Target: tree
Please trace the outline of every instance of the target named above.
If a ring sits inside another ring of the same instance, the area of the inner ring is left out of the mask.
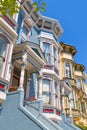
[[[15,1],[17,0],[0,0],[0,15],[10,14],[8,15],[13,16],[13,14],[15,14],[19,12],[20,7],[19,7],[17,2]]]
[[[36,8],[36,12],[40,11],[39,10],[43,12],[47,11],[45,9],[46,5],[47,6],[45,2],[42,1],[44,0],[39,0],[35,2],[33,2],[33,6],[37,7]]]
[[[17,2],[19,2],[19,0],[15,1],[17,0],[0,0],[0,15],[2,15],[9,14],[12,18],[13,14],[14,14],[18,13],[20,8],[21,7],[19,7]],[[39,10],[40,10],[44,12],[45,12],[45,10],[46,4],[42,1],[44,0],[38,0],[32,3],[34,4],[31,5],[35,6],[36,10],[37,13]]]

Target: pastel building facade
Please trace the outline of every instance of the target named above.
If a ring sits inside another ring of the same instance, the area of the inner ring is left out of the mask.
[[[87,113],[86,114],[87,105],[86,107],[87,101],[87,97],[86,90],[87,92],[86,88],[87,88],[86,82],[87,76],[85,72],[84,73],[85,68],[84,65],[75,63],[74,58],[74,56],[76,53],[77,52],[75,47],[64,43],[62,42],[60,43],[63,48],[62,52],[61,53],[61,73],[62,79],[67,80],[68,80],[70,85],[72,89],[72,101],[71,106],[72,104],[71,112],[73,117],[73,121],[77,123],[82,123],[86,125],[87,125],[86,122],[87,122],[86,119],[86,115]],[[65,108],[66,114],[68,116],[70,113],[69,102],[69,98],[65,95],[64,99],[65,101],[65,106],[64,104]]]
[[[76,48],[72,47],[67,48],[71,50],[69,54],[64,54],[65,52],[63,45],[58,42],[58,39],[63,32],[62,28],[60,24],[57,20],[43,16],[39,12],[35,12],[35,7],[32,6],[32,0],[23,0],[19,5],[21,9],[18,14],[14,15],[12,19],[7,15],[3,16],[3,18],[0,18],[0,31],[1,31],[0,35],[1,37],[0,44],[2,48],[0,48],[0,76],[0,110],[1,114],[0,121],[1,130],[8,129],[6,130],[13,129],[11,130],[20,129],[22,130],[30,128],[32,130],[34,129],[39,130],[63,130],[66,128],[72,130],[78,130],[80,129],[73,125],[72,118],[72,110],[75,103],[76,99],[73,98],[73,92],[74,90],[70,81],[67,76],[71,76],[71,71],[66,72],[67,77],[63,75],[65,74],[63,61],[67,59],[68,63],[65,68],[69,70],[69,62],[73,66],[72,77],[77,76],[74,78],[79,78],[79,73],[83,75],[83,69],[78,71],[82,71],[77,73],[78,68],[78,64],[74,64],[73,56],[76,52]],[[86,93],[81,91],[84,96],[84,101],[85,111],[86,105]],[[7,123],[4,126],[4,118]],[[86,75],[84,75],[84,80],[85,82]],[[84,88],[86,91],[86,82]],[[83,109],[81,106],[80,110],[83,111]],[[65,104],[66,104],[67,108],[66,110]],[[12,106],[12,110],[11,107],[9,107]]]
[[[0,18],[0,104],[3,104],[6,99],[6,92],[10,84],[11,68],[11,61],[14,44],[16,43],[17,38],[17,34],[15,30],[16,26],[17,28],[17,23],[11,18],[7,15],[8,16],[3,16],[3,18]]]

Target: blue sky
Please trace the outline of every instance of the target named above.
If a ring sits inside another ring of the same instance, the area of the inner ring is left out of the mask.
[[[47,12],[43,14],[46,16],[51,17],[57,19],[60,23],[64,31],[63,35],[62,33],[60,40],[59,38],[59,41],[62,41],[68,44],[72,45],[76,47],[78,53],[76,54],[75,59],[76,62],[82,64],[86,67],[86,73],[87,71],[87,0],[44,0],[47,4],[46,11]]]

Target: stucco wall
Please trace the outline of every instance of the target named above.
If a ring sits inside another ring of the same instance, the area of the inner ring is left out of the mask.
[[[8,94],[7,99],[4,105],[2,110],[0,110],[0,130],[42,130],[44,129],[40,127],[39,124],[35,123],[32,119],[29,118],[29,116],[18,108],[18,98],[19,94],[18,92],[13,94]]]

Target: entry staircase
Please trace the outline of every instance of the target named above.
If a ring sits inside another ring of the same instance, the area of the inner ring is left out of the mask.
[[[50,130],[64,130],[60,127],[62,126],[60,126],[57,124],[56,124],[51,120],[45,116],[42,112],[42,104],[43,106],[42,101],[38,100],[37,101],[33,101],[31,102],[25,101],[25,108],[38,120],[43,124]]]
[[[71,118],[69,117],[67,118],[65,113],[63,113],[61,114],[62,120],[59,125],[58,123],[52,121],[52,120],[48,118],[43,114],[42,109],[43,105],[42,100],[36,100],[34,101],[25,101],[25,107],[37,120],[41,121],[41,123],[45,125],[49,130],[81,130],[80,128],[76,127],[73,123]],[[37,92],[36,88],[37,88],[36,84],[37,86],[37,79],[36,74],[32,74],[31,76],[31,80],[30,85],[31,86],[30,93],[30,97],[33,96],[34,96],[37,97],[35,96]],[[34,95],[31,95],[32,94]]]

